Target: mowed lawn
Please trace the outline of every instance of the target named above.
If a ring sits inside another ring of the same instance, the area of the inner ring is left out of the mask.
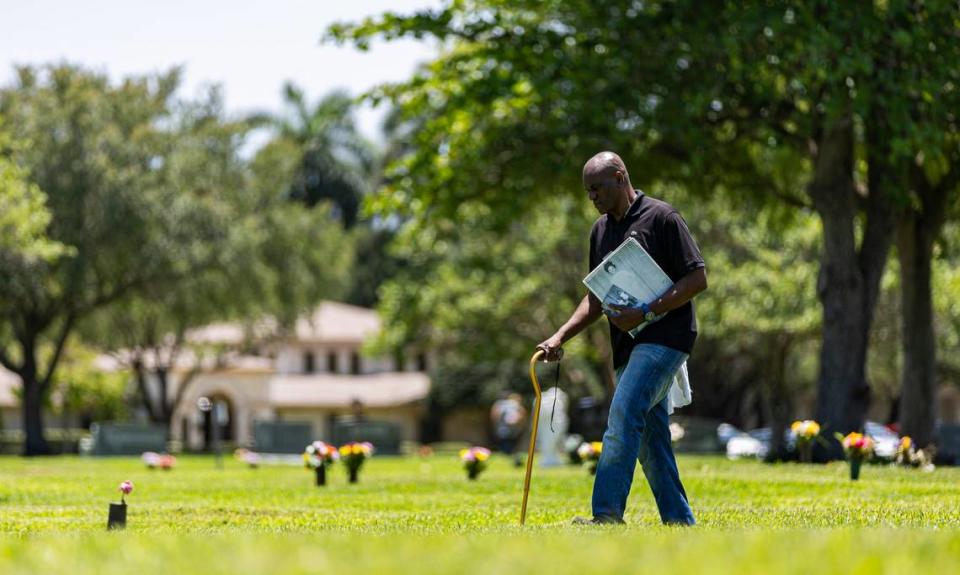
[[[517,526],[524,472],[498,456],[478,481],[468,481],[454,455],[437,455],[427,458],[373,457],[362,471],[359,484],[348,485],[343,468],[333,467],[327,488],[314,487],[312,473],[292,465],[267,465],[252,470],[229,458],[219,471],[211,457],[180,457],[174,471],[148,470],[136,458],[96,459],[69,457],[43,459],[0,458],[0,573],[321,573],[592,573],[855,573],[960,572],[960,469],[939,468],[932,473],[867,465],[859,482],[850,482],[845,465],[811,466],[732,462],[716,457],[681,456],[681,470],[699,525],[691,529],[661,527],[653,501],[639,468],[624,527],[576,527],[568,524],[573,515],[588,515],[592,478],[581,467],[535,469],[525,528]],[[128,498],[128,528],[121,532],[105,532],[108,502],[119,500],[118,483],[129,478],[136,488]]]

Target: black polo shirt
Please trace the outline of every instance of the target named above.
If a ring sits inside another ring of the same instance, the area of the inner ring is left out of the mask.
[[[630,236],[636,239],[670,278],[675,282],[693,270],[705,267],[704,260],[685,222],[677,210],[665,202],[649,197],[637,189],[637,196],[622,220],[618,222],[609,214],[602,215],[593,226],[590,237],[590,254],[589,263],[591,271],[612,251]],[[634,338],[609,323],[615,370],[626,364],[634,346],[639,343],[653,343],[663,345],[689,354],[692,350],[697,334],[697,326],[693,302],[691,301],[665,315],[662,319],[646,327]]]

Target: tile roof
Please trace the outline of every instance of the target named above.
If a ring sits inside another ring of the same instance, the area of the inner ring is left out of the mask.
[[[314,374],[304,375],[280,375],[272,377],[268,384],[268,401],[271,406],[281,408],[349,407],[357,399],[366,407],[384,407],[404,405],[424,399],[429,392],[430,380],[426,374],[417,372],[387,372],[374,374],[358,375]]]

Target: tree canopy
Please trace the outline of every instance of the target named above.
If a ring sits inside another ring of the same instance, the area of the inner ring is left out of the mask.
[[[861,426],[869,397],[866,370],[869,335],[898,210],[912,202],[908,167],[931,155],[943,173],[954,144],[957,42],[939,40],[957,36],[956,3],[881,2],[866,4],[823,2],[779,2],[745,5],[735,2],[594,2],[459,0],[411,15],[388,13],[357,24],[334,25],[327,37],[364,49],[374,40],[431,36],[443,42],[444,52],[409,81],[376,90],[370,97],[394,101],[404,117],[421,121],[409,153],[393,165],[394,178],[375,201],[380,210],[402,212],[427,226],[432,219],[450,217],[474,203],[491,206],[489,226],[501,225],[534,209],[545,196],[578,190],[570,158],[587,158],[599,149],[613,148],[626,158],[637,183],[669,182],[701,194],[727,193],[742,210],[774,204],[813,209],[821,220],[822,252],[817,293],[823,317],[817,417],[830,429],[844,432]]]
[[[10,271],[1,287],[0,363],[22,378],[27,454],[45,454],[41,405],[51,390],[55,373],[68,339],[82,321],[95,317],[104,327],[86,332],[105,345],[152,345],[197,323],[268,309],[281,321],[287,321],[344,283],[352,251],[327,209],[306,210],[287,201],[282,191],[271,187],[279,167],[268,156],[249,168],[238,154],[247,123],[225,119],[217,91],[195,101],[180,100],[176,94],[180,80],[179,70],[112,83],[106,76],[67,65],[41,68],[20,68],[15,84],[0,91],[0,113],[6,120],[11,139],[20,143],[8,156],[27,185],[27,193],[46,195],[49,215],[44,236],[65,248],[60,258],[36,258]]]

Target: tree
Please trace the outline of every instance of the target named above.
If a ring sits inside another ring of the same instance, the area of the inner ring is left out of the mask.
[[[3,129],[2,117],[0,119],[0,260],[4,269],[14,266],[18,261],[24,264],[37,260],[49,261],[63,255],[66,251],[63,246],[46,238],[46,233],[51,217],[46,204],[46,197],[38,187],[30,182],[24,169],[9,158],[14,152],[13,143]]]
[[[429,118],[415,137],[416,151],[394,166],[400,177],[378,197],[378,207],[431,218],[454,213],[465,203],[483,202],[493,207],[495,221],[526,212],[544,196],[549,175],[569,171],[569,157],[585,158],[601,148],[616,147],[643,178],[639,183],[667,181],[705,192],[722,189],[736,196],[815,209],[822,223],[823,237],[818,293],[823,316],[817,417],[831,430],[845,432],[861,427],[870,393],[865,369],[873,312],[890,247],[897,203],[904,195],[899,176],[913,145],[895,146],[897,138],[913,143],[934,125],[926,120],[901,124],[911,96],[897,89],[891,63],[906,62],[932,72],[941,91],[948,90],[949,66],[928,67],[920,56],[909,58],[900,38],[913,36],[917,25],[928,26],[921,36],[951,37],[956,17],[907,19],[915,2],[886,2],[867,5],[828,2],[712,3],[705,18],[703,2],[648,2],[626,6],[618,2],[575,3],[545,0],[506,3],[480,0],[451,2],[442,9],[405,16],[389,13],[356,25],[332,26],[328,36],[364,48],[376,37],[435,36],[447,49],[408,82],[379,89],[372,96],[397,102],[407,117]],[[786,185],[766,165],[772,156],[794,167]],[[938,4],[937,14],[954,9]],[[836,443],[829,455],[840,455]]]
[[[957,84],[960,78],[956,63],[960,57],[960,6],[946,2],[904,2],[888,7],[889,20],[895,24],[886,41],[887,56],[879,73],[890,137],[889,152],[898,171],[892,173],[903,188],[904,195],[897,218],[896,241],[901,276],[903,365],[900,413],[901,432],[912,437],[918,445],[926,445],[934,439],[935,401],[938,380],[934,313],[933,274],[934,244],[941,236],[945,222],[957,214],[953,206],[960,191],[960,131],[956,115],[960,105]]]
[[[582,296],[580,282],[586,270],[586,239],[591,221],[587,204],[567,197],[544,203],[536,214],[502,232],[486,229],[488,210],[475,206],[462,211],[459,218],[421,229],[410,222],[401,229],[391,249],[408,264],[383,287],[380,307],[384,328],[376,351],[383,353],[403,348],[429,349],[442,360],[433,375],[432,399],[440,410],[464,405],[489,406],[503,388],[530,392],[526,366],[535,340],[563,321]],[[576,395],[602,395],[613,386],[605,356],[610,353],[605,326],[598,325],[570,344],[569,358],[564,361],[563,376]]]
[[[372,147],[357,131],[352,114],[353,100],[341,92],[334,92],[324,97],[311,109],[303,92],[292,83],[287,83],[283,93],[288,113],[273,120],[279,131],[279,138],[294,143],[298,149],[298,163],[293,180],[290,184],[290,197],[311,206],[323,200],[330,201],[334,207],[334,216],[342,222],[346,228],[351,228],[357,220],[361,200],[368,187],[374,169],[375,157]]]
[[[335,297],[343,292],[351,266],[352,242],[326,205],[307,208],[290,202],[280,191],[288,188],[291,172],[289,160],[272,145],[263,149],[249,163],[240,158],[239,149],[251,123],[227,121],[216,91],[200,102],[181,103],[175,116],[175,144],[162,168],[165,185],[178,191],[180,202],[198,202],[216,219],[191,221],[202,243],[193,248],[216,256],[191,275],[179,277],[170,269],[170,280],[134,293],[92,317],[85,329],[86,337],[111,353],[133,373],[140,399],[151,421],[169,427],[175,411],[197,374],[223,368],[232,354],[254,350],[257,344],[279,334],[306,310],[312,308],[323,298]],[[230,321],[246,327],[244,335],[234,341],[206,341],[190,332],[209,324]]]
[[[39,69],[19,68],[16,83],[0,92],[0,114],[7,119],[13,140],[27,143],[14,152],[13,161],[27,171],[29,182],[46,194],[51,218],[47,233],[50,239],[66,246],[71,253],[52,261],[37,261],[8,273],[0,289],[4,301],[0,347],[0,363],[20,376],[23,384],[22,405],[26,436],[25,455],[38,455],[50,452],[44,438],[41,406],[53,384],[56,370],[70,336],[79,322],[94,311],[131,294],[203,268],[215,254],[205,251],[196,230],[211,231],[189,222],[214,216],[196,203],[187,202],[162,181],[162,168],[175,142],[163,127],[169,118],[180,74],[176,71],[158,76],[128,79],[113,86],[106,77],[67,65]]]
[[[86,428],[95,421],[106,421],[125,418],[128,411],[125,391],[127,387],[127,376],[121,372],[108,371],[99,366],[97,361],[98,353],[95,349],[79,345],[72,345],[64,353],[51,393],[52,406],[67,423],[74,418],[79,421],[79,427]]]
[[[277,169],[272,177],[275,189],[288,191],[290,198],[309,207],[322,203],[329,205],[334,218],[352,233],[356,254],[351,285],[342,295],[345,302],[368,307],[377,304],[379,286],[394,274],[403,263],[388,255],[386,248],[396,228],[395,223],[362,214],[361,203],[381,173],[380,164],[383,158],[378,150],[358,132],[353,115],[354,100],[342,92],[336,91],[324,96],[312,108],[305,94],[291,82],[284,86],[285,112],[270,120],[277,132],[257,156],[271,159]],[[386,127],[388,142],[400,141],[392,136],[389,117]]]
[[[720,355],[716,361],[704,362],[702,355],[692,368],[691,380],[704,382],[700,374],[709,373],[708,385],[697,385],[695,393],[700,398],[721,394],[752,400],[760,406],[760,420],[772,429],[768,459],[785,459],[784,433],[792,419],[800,416],[797,396],[812,385],[812,374],[804,374],[799,365],[819,330],[821,318],[816,305],[816,256],[820,247],[821,230],[816,217],[808,211],[765,210],[758,213],[754,221],[744,222],[725,200],[716,199],[709,202],[689,201],[683,210],[691,224],[691,230],[703,244],[710,275],[718,279],[712,282],[710,290],[697,299],[698,320],[704,327],[705,347]]]

